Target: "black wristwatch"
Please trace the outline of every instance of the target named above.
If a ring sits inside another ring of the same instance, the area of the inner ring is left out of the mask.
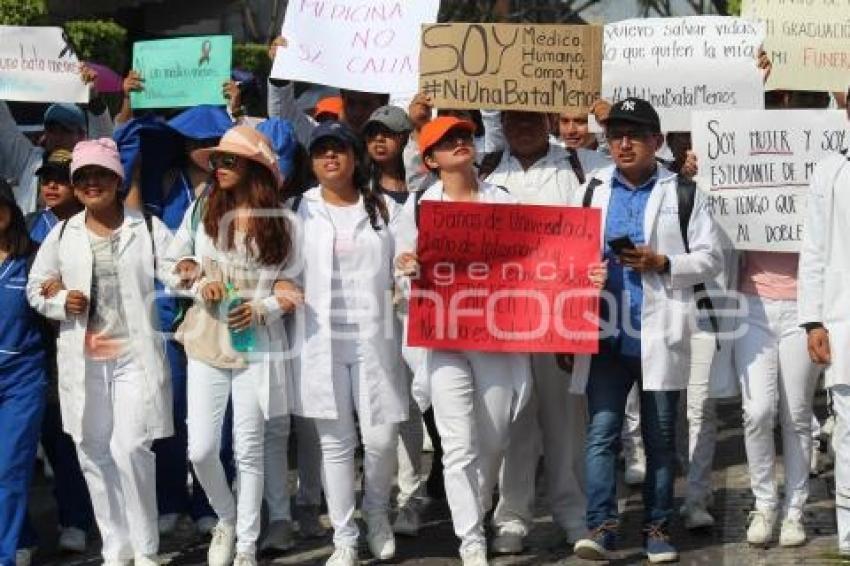
[[[825,329],[823,323],[819,322],[811,322],[805,323],[800,325],[807,333],[813,330],[820,329]]]
[[[663,256],[664,258],[664,262],[660,271],[661,274],[669,274],[671,269],[670,264],[670,260],[668,256]]]

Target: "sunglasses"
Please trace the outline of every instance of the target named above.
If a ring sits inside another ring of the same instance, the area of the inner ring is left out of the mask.
[[[438,150],[452,149],[460,143],[464,145],[473,145],[473,134],[467,130],[459,129],[454,129],[448,131],[433,147]]]
[[[235,169],[240,162],[240,157],[230,154],[212,154],[209,159],[209,165],[212,170],[223,168],[231,170]]]
[[[94,170],[76,172],[73,177],[73,184],[79,188],[93,186],[97,186],[102,187],[110,185],[118,177],[115,173],[109,170],[98,168]]]

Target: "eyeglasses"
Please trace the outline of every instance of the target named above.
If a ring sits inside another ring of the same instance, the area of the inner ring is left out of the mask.
[[[473,145],[473,137],[472,133],[466,130],[456,129],[448,131],[433,147],[437,150],[444,150],[456,147],[459,143],[465,145]]]
[[[209,163],[211,169],[213,170],[221,168],[232,170],[236,168],[240,161],[240,157],[230,154],[214,154],[210,156]]]
[[[625,138],[627,138],[632,142],[644,143],[652,136],[654,132],[644,129],[621,129],[610,129],[606,131],[606,139],[611,143],[622,143]]]

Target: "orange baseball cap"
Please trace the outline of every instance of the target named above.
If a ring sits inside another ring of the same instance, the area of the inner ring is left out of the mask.
[[[341,115],[343,107],[343,99],[339,96],[334,96],[330,97],[326,97],[318,101],[315,107],[314,117],[318,118],[322,115],[331,115],[334,119],[338,119]]]
[[[474,134],[476,127],[474,123],[470,121],[461,119],[451,116],[440,116],[424,125],[419,134],[418,140],[420,152],[423,156],[448,133],[451,129],[461,129],[467,131],[471,134]]]

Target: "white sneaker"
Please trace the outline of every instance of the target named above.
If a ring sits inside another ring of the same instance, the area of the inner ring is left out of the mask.
[[[63,551],[82,553],[86,552],[87,540],[87,534],[84,530],[74,527],[63,527],[58,540],[58,547]]]
[[[393,532],[399,535],[408,536],[417,536],[420,525],[420,517],[419,512],[414,501],[409,501],[397,509],[397,514],[393,526]]]
[[[498,528],[492,542],[492,549],[495,554],[518,554],[522,552],[523,548],[523,544],[524,534],[515,527],[509,525]]]
[[[230,566],[234,558],[235,550],[235,526],[219,521],[217,525],[211,531],[212,537],[208,552],[208,566]]]
[[[202,535],[210,535],[218,523],[217,517],[206,516],[199,519],[196,523],[195,527],[197,532]]]
[[[344,546],[336,546],[334,552],[325,564],[325,566],[358,566],[359,562],[357,550],[356,548]]]
[[[713,527],[716,521],[704,505],[692,502],[686,502],[681,508],[679,512],[684,519],[684,524],[686,529],[691,530]]]
[[[776,511],[763,511],[755,510],[749,513],[749,525],[747,531],[747,542],[752,545],[757,546],[763,546],[772,540],[773,531],[776,519]]]
[[[482,546],[475,546],[461,552],[462,566],[488,566],[486,549]]]
[[[326,535],[327,530],[320,520],[320,509],[318,505],[307,505],[298,507],[298,529],[299,533],[302,538],[320,538]]]
[[[783,547],[794,547],[803,545],[806,540],[806,535],[804,527],[801,520],[796,518],[786,518],[781,525],[779,544]]]
[[[270,523],[266,535],[261,543],[259,547],[261,551],[269,550],[282,551],[287,551],[291,549],[295,546],[294,531],[292,522],[288,520],[283,520]]]
[[[635,486],[643,484],[646,476],[646,466],[644,458],[627,458],[624,476],[625,483],[630,486]]]
[[[133,560],[123,559],[108,559],[103,562],[103,566],[130,566],[133,564]]]
[[[27,548],[21,548],[16,551],[15,560],[15,566],[30,566],[31,562],[36,550],[36,547],[29,547]]]
[[[255,555],[252,553],[237,553],[233,562],[233,566],[257,566],[257,561]]]
[[[161,515],[158,520],[158,528],[160,535],[166,536],[172,534],[176,529],[180,515],[176,513],[167,514]]]
[[[157,556],[137,555],[134,560],[134,566],[160,566],[160,562]]]
[[[395,541],[393,531],[391,527],[386,513],[381,511],[364,514],[368,529],[367,536],[367,540],[370,550],[374,557],[380,560],[390,560],[395,554]]]

